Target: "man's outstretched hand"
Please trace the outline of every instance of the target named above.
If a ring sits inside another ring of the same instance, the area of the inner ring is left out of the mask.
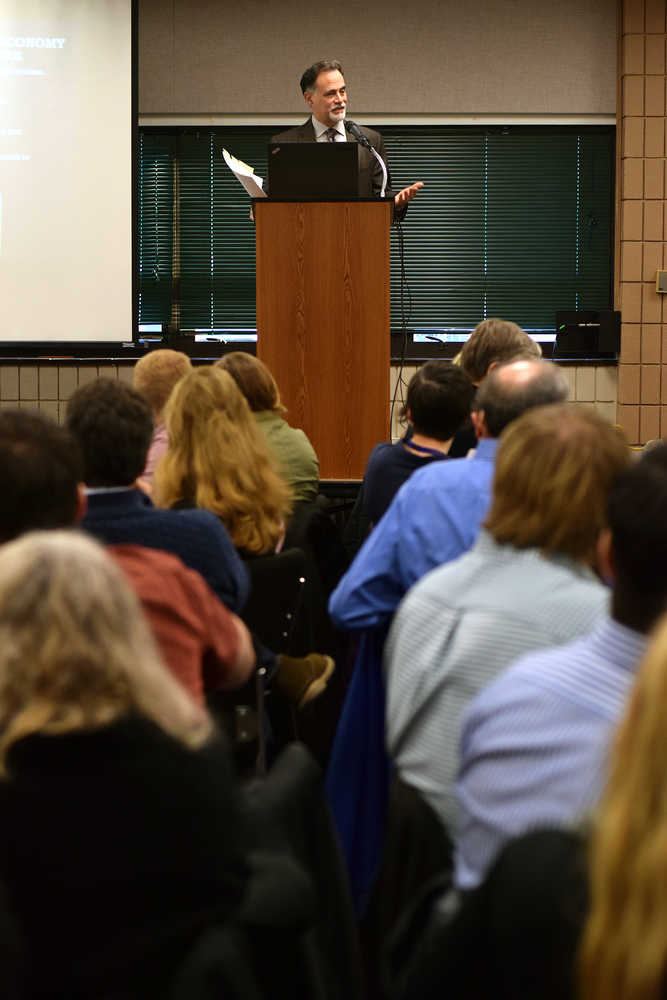
[[[424,186],[422,182],[417,182],[398,192],[395,196],[395,207],[400,208],[406,205],[413,200],[419,190]]]

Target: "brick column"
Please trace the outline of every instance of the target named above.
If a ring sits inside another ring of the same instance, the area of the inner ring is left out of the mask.
[[[667,205],[665,200],[666,22],[666,0],[620,0],[617,130],[617,194],[615,283],[617,307],[622,310],[622,345],[619,369],[617,418],[632,443],[644,443],[648,440],[667,435],[667,324],[667,307],[663,306],[665,296],[655,293],[656,270],[666,269]]]

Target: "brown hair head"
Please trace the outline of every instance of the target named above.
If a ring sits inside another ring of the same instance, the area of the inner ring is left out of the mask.
[[[593,563],[599,533],[607,522],[607,499],[613,480],[631,462],[631,454],[620,432],[591,408],[564,403],[530,410],[510,424],[501,436],[496,459],[492,506],[484,525],[498,543],[524,548],[534,547],[546,554],[562,554],[587,563]]]
[[[473,382],[478,383],[484,379],[492,363],[502,363],[521,358],[530,358],[539,359],[542,355],[540,346],[515,323],[497,318],[489,318],[479,323],[462,349],[458,357],[458,362],[468,376]]]
[[[272,411],[282,416],[287,412],[281,401],[278,387],[270,371],[264,363],[249,353],[236,351],[225,355],[213,365],[221,368],[230,374],[245,397],[251,410],[255,412]]]

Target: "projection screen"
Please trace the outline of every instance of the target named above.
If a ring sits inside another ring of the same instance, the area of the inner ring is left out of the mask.
[[[0,339],[4,343],[47,342],[126,342],[132,340],[133,304],[132,202],[134,86],[132,0],[3,0],[0,18]]]

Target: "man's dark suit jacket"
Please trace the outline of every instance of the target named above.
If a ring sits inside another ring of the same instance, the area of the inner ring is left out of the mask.
[[[360,145],[359,154],[359,197],[364,198],[380,197],[383,178],[381,167],[377,160],[369,150]],[[312,118],[308,118],[305,123],[287,130],[272,137],[271,142],[312,142],[316,141]],[[359,126],[360,130],[366,137],[382,158],[387,166],[388,177],[385,197],[393,197],[394,193],[391,186],[391,178],[388,167],[383,137],[377,132],[364,126]],[[399,220],[403,218],[408,207],[404,205],[403,209],[395,209],[395,218]],[[348,132],[347,141],[356,141]]]

